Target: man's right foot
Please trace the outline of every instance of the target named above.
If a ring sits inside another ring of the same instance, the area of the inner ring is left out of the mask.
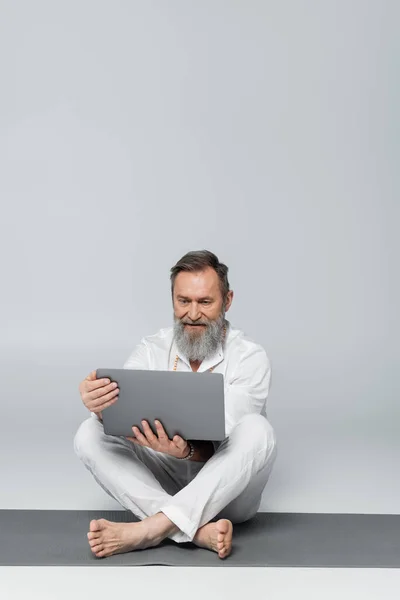
[[[162,513],[158,513],[139,522],[112,522],[105,519],[92,520],[90,523],[90,531],[86,534],[92,551],[97,557],[104,557],[119,553],[124,553],[132,551],[156,546],[170,534],[180,530]]]
[[[231,553],[232,545],[233,526],[231,521],[225,519],[221,519],[216,522],[211,522],[205,525],[198,530],[193,540],[193,543],[200,547],[206,548],[216,552],[220,558],[226,558]]]

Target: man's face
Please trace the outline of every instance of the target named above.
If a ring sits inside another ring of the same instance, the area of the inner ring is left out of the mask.
[[[199,272],[182,272],[177,275],[174,286],[174,309],[175,317],[181,319],[184,323],[195,324],[194,326],[189,325],[185,325],[185,329],[196,335],[201,334],[205,328],[204,324],[217,319],[221,313],[222,305],[222,296],[218,276],[214,269],[208,268],[207,270]]]
[[[197,272],[180,272],[175,279],[173,300],[175,323],[175,331],[178,344],[183,352],[192,360],[203,360],[215,350],[220,340],[224,324],[224,315],[232,303],[233,291],[229,292],[224,307],[218,276],[214,269],[210,267],[203,271]]]

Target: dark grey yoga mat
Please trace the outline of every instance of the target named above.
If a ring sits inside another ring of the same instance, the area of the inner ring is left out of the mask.
[[[123,511],[27,510],[0,510],[0,566],[129,566],[158,565],[176,566],[269,567],[345,567],[400,568],[400,515],[329,514],[287,513],[260,513],[250,521],[234,526],[234,542],[232,554],[226,559],[220,560],[216,553],[198,548],[191,543],[177,544],[167,539],[159,547],[99,558],[92,554],[86,536],[91,518],[103,518],[113,521],[136,521],[131,513]]]

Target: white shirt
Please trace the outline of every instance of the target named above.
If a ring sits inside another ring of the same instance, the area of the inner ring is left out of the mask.
[[[220,344],[214,355],[201,363],[198,372],[203,372],[214,366],[213,372],[222,373],[224,377],[225,421],[226,436],[228,436],[233,428],[243,416],[249,413],[258,413],[266,416],[266,402],[269,391],[271,376],[271,369],[270,362],[263,347],[252,340],[242,331],[232,327],[227,320],[227,330],[224,348]],[[158,330],[156,334],[144,337],[132,352],[122,368],[127,369],[160,370],[173,370],[176,354],[179,358],[176,371],[192,371],[189,360],[178,351],[173,335],[173,327]]]

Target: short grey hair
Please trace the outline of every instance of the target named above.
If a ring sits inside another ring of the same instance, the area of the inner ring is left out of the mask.
[[[213,268],[216,272],[219,278],[221,294],[225,304],[229,290],[230,290],[228,278],[228,267],[224,264],[220,262],[215,254],[207,250],[201,250],[199,251],[191,251],[184,255],[171,269],[170,279],[171,281],[171,293],[173,297],[175,279],[179,273],[183,271],[190,272],[196,272],[203,271],[209,267]]]

